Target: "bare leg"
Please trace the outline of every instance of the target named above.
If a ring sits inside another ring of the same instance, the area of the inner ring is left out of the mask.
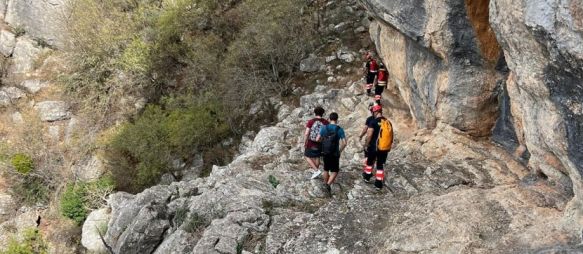
[[[316,167],[316,170],[318,170],[320,166],[320,159],[319,157],[317,158],[312,158],[312,160],[313,160]]]
[[[324,183],[328,183],[329,175],[328,171],[326,171],[324,170],[322,175],[323,177],[323,179]]]
[[[327,184],[329,184],[330,185],[334,183],[336,178],[338,174],[338,172],[332,172],[330,173],[330,177],[329,179],[325,178],[327,181],[328,179]]]
[[[316,164],[313,158],[305,157],[304,157],[307,162],[308,162],[309,166],[315,170],[318,170],[319,166],[319,161],[318,159],[318,164]]]

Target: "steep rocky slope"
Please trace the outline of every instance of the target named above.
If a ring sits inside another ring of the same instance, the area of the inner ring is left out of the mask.
[[[390,157],[388,178],[385,191],[378,193],[360,180],[361,160],[357,136],[366,115],[367,96],[361,95],[359,82],[351,82],[347,88],[334,90],[320,85],[315,93],[302,97],[300,108],[291,109],[282,105],[279,116],[280,122],[274,126],[264,128],[250,141],[242,146],[243,153],[227,166],[214,168],[209,177],[190,181],[157,186],[137,195],[118,193],[110,196],[109,207],[94,213],[101,215],[85,223],[84,243],[87,247],[101,244],[95,225],[108,222],[105,240],[116,253],[238,253],[242,250],[257,253],[385,253],[391,251],[416,252],[490,252],[501,249],[524,251],[561,244],[574,245],[579,239],[574,225],[562,220],[564,206],[572,197],[545,181],[529,174],[529,170],[502,149],[485,142],[477,142],[447,125],[440,125],[432,131],[420,131],[411,137],[397,136],[401,141]],[[308,180],[310,174],[303,160],[298,139],[314,105],[323,105],[330,110],[338,111],[349,136],[349,145],[342,157],[342,169],[338,184],[333,186],[333,198],[327,198],[320,180]],[[397,125],[397,133],[401,135],[408,126]],[[274,187],[269,181],[271,175],[280,183]]]

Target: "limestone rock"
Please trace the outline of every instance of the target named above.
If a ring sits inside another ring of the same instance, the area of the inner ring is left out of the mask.
[[[10,66],[10,70],[11,74],[24,74],[33,70],[34,62],[41,50],[36,47],[34,41],[28,37],[24,36],[16,38],[16,43],[12,55],[12,65]],[[19,1],[11,1],[14,2],[21,2]]]
[[[30,93],[34,94],[40,91],[40,90],[49,86],[48,82],[43,81],[34,79],[36,80],[27,80],[23,81],[20,85],[24,88]]]
[[[13,123],[18,124],[23,124],[24,122],[24,120],[22,114],[19,112],[15,112],[11,114],[11,116]]]
[[[37,110],[42,121],[52,122],[55,121],[59,121],[68,119],[72,116],[69,111],[69,107],[67,103],[62,101],[44,101],[36,104],[34,107]]]
[[[270,128],[265,128],[259,131],[259,132],[256,136],[254,141],[252,145],[253,150],[258,152],[269,153],[275,153],[285,148],[281,146],[281,141],[285,139],[287,134],[287,130],[277,127],[268,127]]]
[[[583,101],[583,40],[581,36],[583,5],[580,1],[573,0],[557,1],[539,0],[529,1],[495,0],[490,5],[490,18],[492,26],[501,44],[510,73],[506,82],[510,105],[509,120],[512,124],[521,147],[526,148],[530,156],[528,163],[534,169],[552,178],[559,180],[568,174],[575,194],[580,200],[583,195],[583,144],[578,140],[583,140],[583,115],[581,108]]]
[[[75,165],[73,165],[72,170],[76,177],[78,179],[82,181],[93,181],[98,180],[101,175],[103,174],[104,170],[103,164],[100,159],[95,156],[90,157],[86,159],[87,160],[82,161]]]
[[[110,215],[107,208],[102,208],[91,212],[83,224],[82,229],[81,243],[88,251],[98,253],[103,253],[107,251],[106,247],[103,243],[100,236],[105,235]]]
[[[10,100],[14,102],[21,98],[25,97],[26,95],[23,91],[15,87],[4,87],[1,89],[10,99]]]
[[[311,57],[305,59],[300,62],[300,71],[305,72],[315,72],[320,70],[321,66],[325,64],[325,59],[320,57],[313,56],[309,56]]]
[[[4,91],[0,90],[0,106],[4,107],[7,106],[11,104],[11,100],[8,94]]]
[[[15,201],[12,197],[11,195],[4,193],[0,193],[0,218],[3,218],[12,214],[16,211],[16,205]]]
[[[3,57],[8,57],[12,55],[16,42],[16,36],[11,32],[7,30],[1,30],[0,33],[0,52],[5,56]],[[1,7],[1,2],[0,5]]]
[[[472,135],[479,136],[488,136],[495,122],[498,114],[496,100],[495,87],[504,80],[504,73],[494,68],[500,57],[500,48],[488,22],[488,1],[449,2],[430,0],[410,1],[363,1],[368,10],[380,21],[371,23],[370,34],[377,47],[379,53],[398,89],[420,127],[432,129],[436,126],[438,121],[446,123]]]
[[[64,30],[68,0],[27,1],[9,0],[7,6],[5,21],[13,27],[20,27],[24,29],[26,33],[34,37],[41,38],[51,45],[61,47],[64,43]]]

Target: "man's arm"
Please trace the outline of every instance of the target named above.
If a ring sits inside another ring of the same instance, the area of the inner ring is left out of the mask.
[[[365,126],[361,132],[359,136],[359,140],[363,140],[361,139],[366,135],[368,128],[368,126]]]
[[[310,128],[306,128],[304,134],[304,138],[303,136],[304,140],[304,145],[307,144],[308,139],[310,131]]]
[[[344,150],[347,145],[347,142],[345,138],[341,138],[343,139],[340,139],[340,149],[339,149],[341,153]]]
[[[369,146],[374,132],[374,129],[369,127],[367,130],[367,135],[365,144],[365,148],[366,150]]]

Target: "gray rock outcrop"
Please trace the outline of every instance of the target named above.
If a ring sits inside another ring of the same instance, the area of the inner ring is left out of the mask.
[[[16,36],[11,32],[7,30],[4,29],[0,31],[0,53],[5,56],[3,57],[8,57],[12,55],[16,42]]]
[[[309,56],[311,57],[305,59],[300,62],[300,71],[305,72],[315,72],[321,69],[321,68],[325,63],[325,58],[313,56]]]
[[[103,243],[101,238],[105,233],[109,219],[109,214],[106,208],[96,210],[90,213],[83,225],[82,230],[81,243],[88,251],[96,253],[107,253],[107,247]]]
[[[583,3],[579,1],[553,1],[547,0],[525,1],[495,0],[490,3],[490,20],[500,42],[510,71],[506,84],[510,103],[511,117],[517,138],[521,146],[526,148],[530,154],[529,165],[568,188],[572,185],[579,204],[579,209],[583,211],[583,205],[580,201],[583,197],[583,142],[583,99]]]
[[[44,101],[37,104],[33,107],[38,111],[40,119],[43,121],[49,122],[65,120],[69,119],[71,117],[71,113],[69,111],[69,106],[66,102],[60,101]]]
[[[4,20],[13,27],[18,27],[24,29],[26,33],[33,37],[42,39],[50,45],[61,47],[64,45],[64,30],[65,26],[63,21],[66,16],[67,6],[69,0],[44,0],[40,1],[34,0],[7,0],[6,12]]]
[[[35,42],[28,37],[24,36],[17,38],[12,55],[12,59],[9,71],[11,75],[20,75],[25,74],[33,70],[34,63],[41,51],[38,47],[37,49]]]

